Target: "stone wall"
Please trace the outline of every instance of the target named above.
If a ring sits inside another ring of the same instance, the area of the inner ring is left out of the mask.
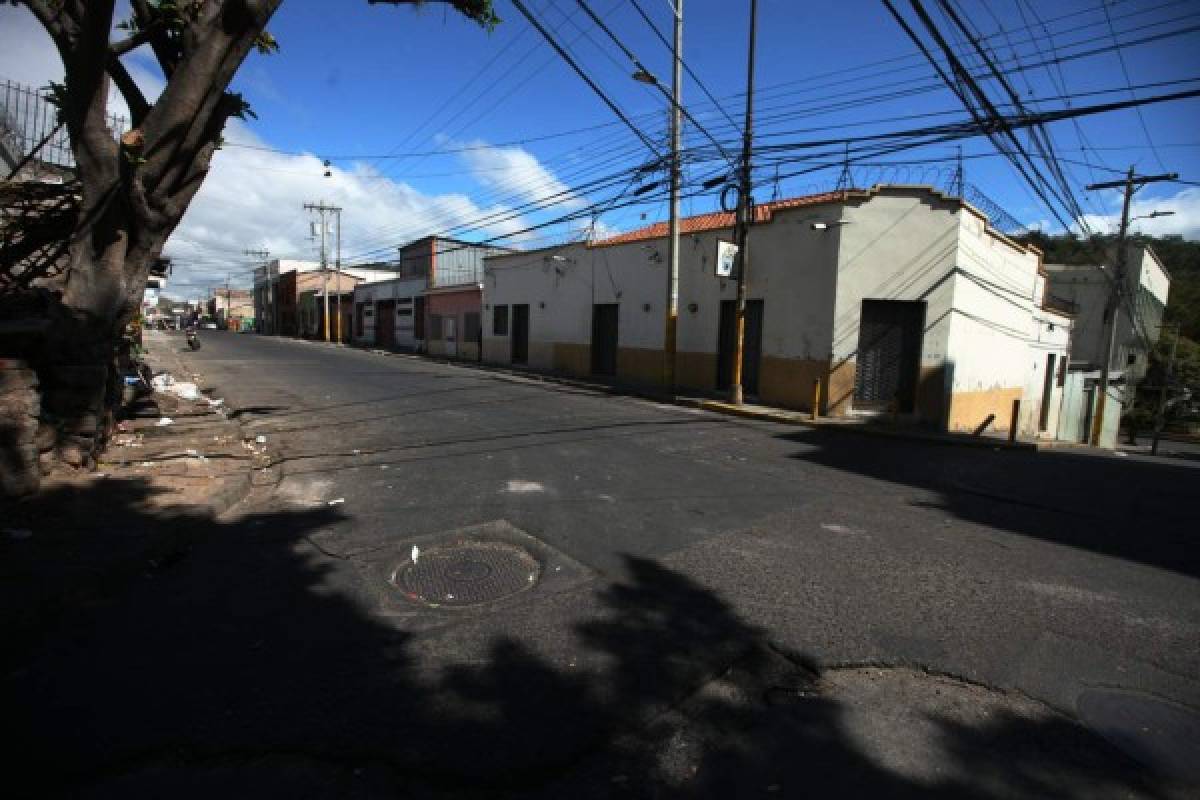
[[[41,443],[38,436],[41,401],[36,373],[22,360],[0,358],[0,494],[7,496],[20,496],[35,492],[40,484],[39,452]]]

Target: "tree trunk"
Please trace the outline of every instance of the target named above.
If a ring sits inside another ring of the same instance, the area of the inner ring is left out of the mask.
[[[161,242],[148,258],[141,246],[131,253],[127,216],[110,206],[82,237],[73,243],[67,283],[37,366],[43,392],[42,421],[53,428],[56,460],[73,467],[92,468],[96,455],[113,432],[114,416],[121,398],[122,375],[118,361],[119,343],[124,330],[138,310],[149,263],[161,248]]]

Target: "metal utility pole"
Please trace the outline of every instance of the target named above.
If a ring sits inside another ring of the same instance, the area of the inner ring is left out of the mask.
[[[740,405],[743,401],[742,372],[743,372],[746,298],[749,264],[748,235],[751,222],[751,164],[753,133],[753,99],[757,10],[757,0],[750,0],[750,21],[747,72],[746,104],[736,222],[737,266],[737,281],[735,338],[730,399],[733,404]]]
[[[681,139],[681,112],[683,9],[684,0],[674,0],[674,22],[672,104],[670,120],[670,176],[669,229],[665,309],[664,358],[664,384],[668,391],[674,391],[676,380],[675,374],[677,350],[680,218],[679,220],[681,169],[680,159]]]
[[[1132,197],[1136,190],[1147,183],[1174,180],[1179,176],[1175,173],[1150,176],[1135,176],[1134,167],[1131,165],[1124,180],[1092,184],[1087,186],[1088,190],[1112,188],[1124,188],[1123,208],[1116,245],[1116,258],[1108,302],[1106,306],[1104,319],[1105,325],[1104,348],[1097,402],[1090,439],[1091,446],[1099,446],[1102,430],[1109,386],[1111,363],[1115,349],[1120,305],[1126,290],[1125,266],[1126,258],[1126,245]]]
[[[1151,455],[1157,455],[1161,433],[1164,426],[1169,387],[1174,375],[1174,368],[1180,334],[1180,325],[1175,325],[1175,335],[1172,345],[1170,358],[1165,373],[1161,379],[1160,395],[1155,418],[1151,449]]]
[[[330,342],[330,307],[328,293],[329,284],[328,279],[328,256],[326,240],[327,230],[326,213],[336,213],[340,216],[341,208],[327,205],[322,201],[316,204],[310,203],[304,204],[304,208],[311,212],[315,212],[319,215],[321,232],[320,241],[320,258],[323,280],[324,312],[324,338],[325,342]]]

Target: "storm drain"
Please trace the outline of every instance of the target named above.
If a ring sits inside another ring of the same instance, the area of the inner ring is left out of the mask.
[[[392,583],[411,600],[435,607],[469,607],[497,601],[516,594],[533,586],[540,576],[541,566],[529,553],[517,547],[497,542],[460,542],[420,550],[415,561],[408,560],[394,571]]]

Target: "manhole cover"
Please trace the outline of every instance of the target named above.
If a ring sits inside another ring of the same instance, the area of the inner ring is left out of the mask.
[[[393,583],[410,599],[432,606],[465,607],[496,601],[530,588],[540,576],[540,565],[531,555],[519,548],[496,542],[461,542],[451,545],[435,547],[419,552],[416,562],[407,561],[394,572]]]

